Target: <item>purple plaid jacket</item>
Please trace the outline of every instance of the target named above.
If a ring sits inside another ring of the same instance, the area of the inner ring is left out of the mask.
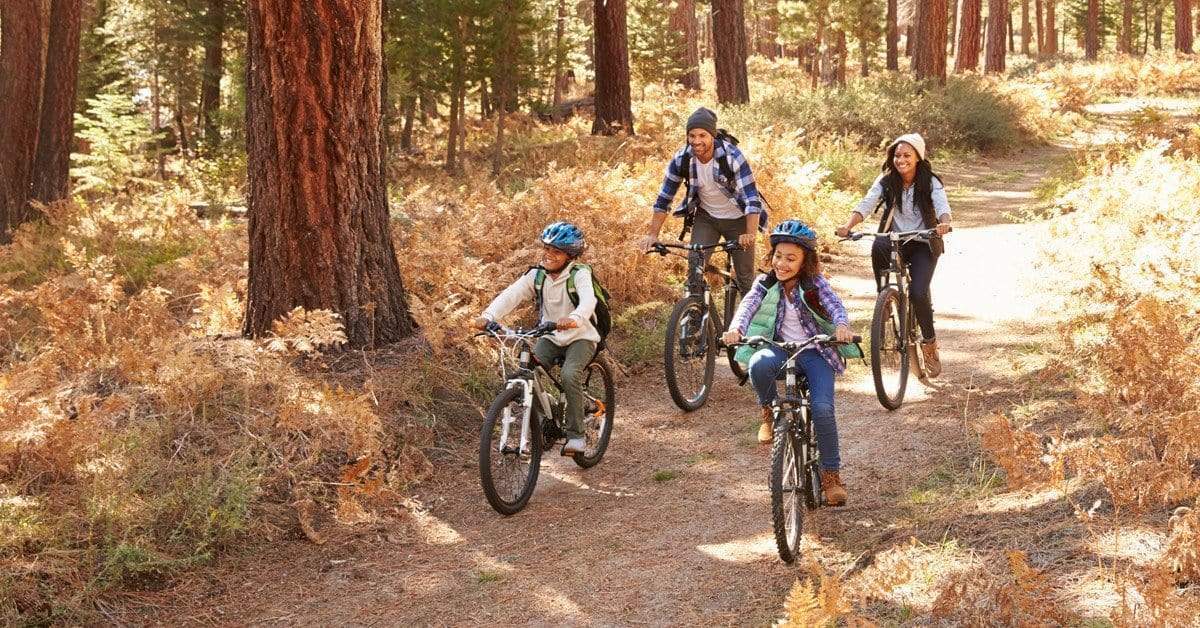
[[[768,289],[763,282],[767,275],[763,274],[758,276],[750,291],[741,302],[728,328],[745,334],[750,322],[762,303]],[[786,301],[782,298],[776,315],[775,338],[780,338],[783,326],[785,307],[795,308],[799,311],[801,325],[807,335],[812,336],[822,333],[811,314],[801,301],[803,294],[798,283],[791,293],[786,295]],[[817,275],[813,282],[819,303],[829,316],[829,320],[836,325],[849,325],[848,316],[844,306],[823,275]],[[844,362],[834,347],[823,346],[816,349],[833,369],[835,373],[842,373],[845,368]],[[782,338],[783,341],[799,341],[805,338]]]

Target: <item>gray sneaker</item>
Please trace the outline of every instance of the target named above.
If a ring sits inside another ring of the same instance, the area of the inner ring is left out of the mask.
[[[568,456],[577,453],[586,453],[586,440],[582,437],[575,437],[567,440],[566,444],[563,447],[561,452],[563,456]]]

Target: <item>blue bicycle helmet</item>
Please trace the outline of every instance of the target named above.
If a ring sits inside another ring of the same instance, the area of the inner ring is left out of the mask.
[[[775,246],[781,242],[789,242],[797,244],[807,249],[815,251],[817,237],[814,231],[800,220],[790,219],[779,223],[772,232],[769,239],[771,245]]]
[[[557,221],[545,227],[540,238],[542,243],[560,250],[572,257],[578,257],[585,250],[585,240],[583,232],[574,224],[564,221]]]

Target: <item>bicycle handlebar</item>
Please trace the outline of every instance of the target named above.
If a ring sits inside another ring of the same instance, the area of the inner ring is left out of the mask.
[[[484,331],[474,334],[475,337],[484,336],[488,336],[497,338],[504,337],[514,337],[533,338],[545,336],[555,332],[557,329],[557,324],[553,322],[544,322],[535,327],[529,328],[508,328],[492,321]]]
[[[789,352],[798,352],[813,344],[835,346],[862,343],[862,336],[856,335],[849,341],[840,341],[833,337],[825,334],[818,334],[803,341],[793,342],[777,342],[763,336],[753,336],[745,337],[738,342],[730,344],[720,343],[727,348],[736,348],[742,346],[749,346],[756,349],[766,345],[772,345]]]
[[[880,237],[889,237],[894,236],[898,238],[907,237],[915,238],[920,237],[927,237],[931,236],[937,232],[936,228],[898,232],[852,232],[847,236],[842,238],[838,241],[857,241],[865,237],[871,236]],[[953,227],[949,226],[947,232],[953,232]]]
[[[677,244],[656,242],[646,254],[656,253],[664,256],[669,253],[668,249],[676,249],[690,251],[704,251],[720,249],[729,252],[743,249],[737,241],[729,241],[727,242],[707,245],[697,244]]]

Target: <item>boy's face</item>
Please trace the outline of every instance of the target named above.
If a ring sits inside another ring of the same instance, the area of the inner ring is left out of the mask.
[[[543,245],[542,258],[541,262],[543,267],[550,272],[558,272],[568,263],[569,257],[566,253],[550,245]]]

